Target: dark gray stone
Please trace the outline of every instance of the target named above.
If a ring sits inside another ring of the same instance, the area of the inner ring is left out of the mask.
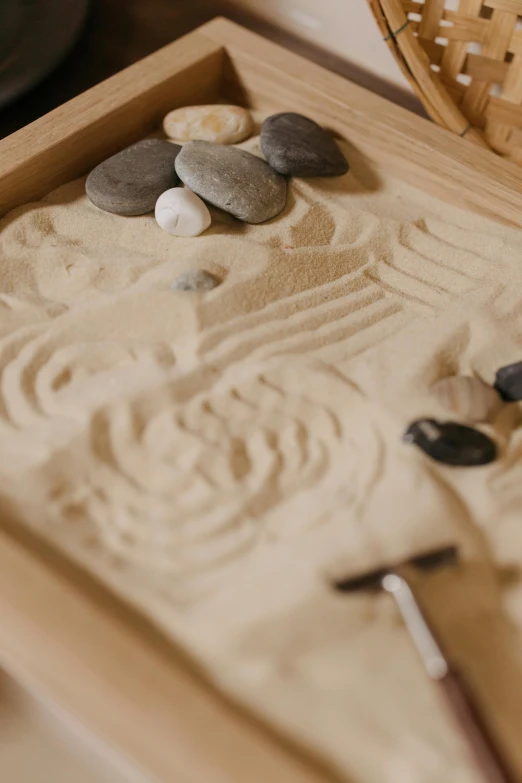
[[[255,224],[271,219],[281,212],[286,203],[287,185],[286,180],[271,169],[265,161],[245,151],[232,147],[215,144],[205,141],[192,141],[184,145],[176,161],[176,172],[185,185],[205,200],[244,221]]]
[[[174,280],[171,286],[171,290],[192,291],[198,292],[203,291],[209,291],[218,286],[222,281],[207,271],[198,269],[199,270],[190,270],[182,274]]]
[[[315,122],[299,114],[293,113],[280,113],[269,117],[262,123],[260,140],[263,153],[270,166],[280,174],[299,177],[320,177],[339,176],[348,172],[349,165],[332,136]]]
[[[105,211],[127,216],[141,215],[153,211],[157,200],[163,192],[180,184],[174,168],[175,160],[181,149],[179,145],[157,139],[142,140],[130,146],[99,164],[89,175],[86,182],[86,192],[89,199],[98,207]]]
[[[502,367],[497,372],[494,387],[505,401],[518,401],[522,400],[522,361]]]
[[[415,444],[434,460],[453,466],[478,466],[488,464],[496,458],[497,450],[495,443],[483,433],[473,428],[452,422],[441,422],[431,419],[421,419],[412,423],[403,437],[404,442]]]

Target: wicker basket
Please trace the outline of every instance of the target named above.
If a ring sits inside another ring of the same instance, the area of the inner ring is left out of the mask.
[[[522,164],[522,0],[368,0],[385,39],[429,114],[440,125],[498,153]]]

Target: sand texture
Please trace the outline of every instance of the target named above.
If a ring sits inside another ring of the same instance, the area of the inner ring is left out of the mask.
[[[463,664],[522,775],[520,728],[522,680],[522,431],[519,405],[504,406],[483,430],[498,440],[500,460],[483,468],[457,469],[436,465],[400,437],[416,416],[451,418],[429,394],[431,383],[450,374],[474,374],[490,383],[498,366],[522,359],[522,233],[448,206],[378,171],[347,144],[351,173],[337,179],[293,180],[285,212],[267,224],[247,226],[214,209],[212,228],[199,238],[175,238],[159,230],[152,216],[125,218],[101,212],[85,199],[83,178],[60,188],[41,201],[13,211],[0,224],[0,487],[30,526],[125,598],[187,650],[219,687],[328,763],[345,783],[472,783],[476,780],[456,735],[386,596],[340,596],[330,590],[330,574],[355,572],[444,542],[460,543],[464,557],[462,568],[427,577],[422,590],[456,659]],[[189,269],[202,267],[224,281],[205,295],[171,290],[171,281]],[[260,153],[257,137],[241,146]]]

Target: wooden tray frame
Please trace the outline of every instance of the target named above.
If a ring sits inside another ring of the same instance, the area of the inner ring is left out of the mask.
[[[224,19],[217,19],[95,87],[0,143],[0,213],[44,195],[55,187],[85,172],[104,158],[156,128],[166,111],[177,105],[228,99],[259,109],[300,111],[319,120],[359,148],[377,168],[383,167],[432,194],[511,225],[522,226],[522,168],[500,158]],[[168,783],[323,783],[337,779],[327,766],[284,743],[213,691],[179,654],[100,589],[84,579],[40,542],[30,540],[22,525],[14,524],[9,511],[0,512],[0,664],[62,705],[98,735],[145,771],[148,779]]]

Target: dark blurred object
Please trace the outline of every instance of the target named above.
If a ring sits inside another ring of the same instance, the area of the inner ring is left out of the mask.
[[[85,22],[89,0],[3,0],[0,4],[0,107],[3,107],[40,82],[67,56],[80,34]]]
[[[348,62],[268,23],[245,11],[229,0],[90,0],[88,17],[83,34],[72,52],[57,70],[34,89],[0,112],[0,138],[12,133],[99,82],[218,15],[223,15],[348,78],[415,110],[417,100],[398,89],[390,93],[390,86]],[[5,32],[1,25],[7,25],[7,14],[4,6],[24,2],[34,5],[45,0],[0,0],[0,64],[3,56]],[[0,65],[0,83],[3,75]]]
[[[89,6],[86,23],[77,44],[63,63],[39,85],[7,107],[0,102],[0,139],[35,120],[92,86],[216,16],[219,10],[219,3],[194,0],[0,0],[0,94],[5,80],[7,25],[14,26],[16,6],[32,8],[43,6],[68,8]],[[58,22],[54,16],[55,31],[51,31],[49,23],[41,24],[36,36],[61,41],[66,22],[65,11]],[[34,43],[33,58],[44,42]]]

